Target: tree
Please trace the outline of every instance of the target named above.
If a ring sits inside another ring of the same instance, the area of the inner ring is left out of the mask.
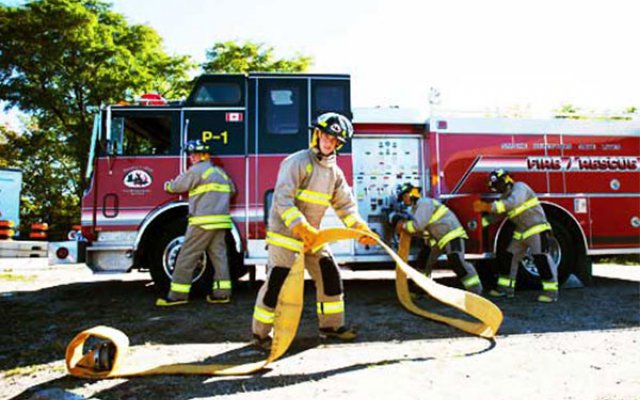
[[[246,41],[241,45],[231,41],[215,43],[213,47],[207,51],[207,62],[202,64],[202,68],[205,73],[246,73],[254,71],[257,72],[304,72],[312,63],[311,57],[298,55],[290,59],[276,59],[273,53],[274,49],[263,44]]]
[[[188,74],[194,64],[185,56],[169,56],[162,50],[162,40],[154,30],[144,25],[128,25],[123,16],[112,11],[110,5],[99,0],[36,0],[19,7],[0,6],[0,100],[5,100],[7,107],[15,106],[35,119],[37,123],[21,136],[5,129],[3,133],[6,143],[0,155],[0,163],[25,170],[26,214],[33,215],[40,213],[39,218],[51,223],[52,214],[61,215],[67,212],[62,208],[71,206],[74,215],[79,216],[78,204],[84,186],[82,172],[86,169],[93,117],[101,105],[128,99],[145,92],[156,92],[170,98],[186,96],[190,85]]]
[[[154,91],[169,97],[187,95],[188,72],[192,65],[187,57],[170,57],[162,49],[162,40],[153,29],[142,25],[128,25],[122,15],[112,12],[109,5],[98,0],[37,0],[20,7],[0,6],[0,98],[37,118],[40,129],[54,133],[78,163],[78,171],[85,171],[93,115],[101,104],[112,103],[140,93]]]
[[[21,232],[26,232],[25,227],[33,222],[44,221],[49,222],[52,233],[63,236],[71,225],[78,222],[78,214],[79,198],[76,194],[78,190],[79,182],[72,178],[79,174],[78,164],[68,152],[64,143],[58,141],[54,131],[41,130],[32,119],[24,132],[16,132],[4,127],[0,126],[0,167],[8,167],[20,169],[23,173],[23,186],[21,194]]]
[[[554,111],[556,113],[555,118],[564,119],[584,119],[583,115],[579,114],[581,111],[576,107],[569,103],[561,105],[558,109]]]
[[[631,106],[626,108],[621,111],[612,111],[608,110],[604,112],[590,111],[585,111],[571,104],[564,104],[559,108],[555,110],[555,118],[562,119],[574,119],[578,120],[583,119],[614,120],[628,120],[632,119],[637,115],[638,111],[637,107]]]

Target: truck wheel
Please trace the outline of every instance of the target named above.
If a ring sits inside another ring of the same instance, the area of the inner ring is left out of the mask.
[[[551,258],[558,267],[558,279],[560,286],[564,283],[570,274],[574,271],[576,260],[576,253],[570,232],[561,222],[550,218],[553,234],[549,242]],[[518,289],[530,289],[541,290],[541,283],[539,273],[531,255],[529,254],[521,261],[516,280]],[[499,249],[502,249],[497,257],[502,257],[510,241],[513,233],[513,225],[504,228],[499,240]]]
[[[151,249],[150,260],[150,272],[155,285],[161,295],[168,293],[171,281],[171,277],[175,268],[178,255],[184,241],[184,235],[186,231],[187,223],[186,217],[172,222],[171,222],[159,236],[158,240],[154,241]],[[201,296],[210,292],[212,285],[213,273],[213,269],[203,253],[203,257],[194,271],[190,295],[193,297]]]

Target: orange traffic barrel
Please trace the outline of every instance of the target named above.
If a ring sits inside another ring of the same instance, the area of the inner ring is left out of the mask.
[[[11,220],[0,220],[0,240],[9,240],[13,238],[14,235],[15,237],[14,222]]]
[[[48,224],[46,223],[32,223],[31,226],[31,231],[29,235],[30,240],[31,239],[40,240],[45,240],[47,239],[48,229]]]

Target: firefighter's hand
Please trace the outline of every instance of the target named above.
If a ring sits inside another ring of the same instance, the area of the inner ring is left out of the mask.
[[[164,191],[168,193],[173,193],[171,189],[171,183],[168,181],[164,183]]]
[[[473,203],[473,208],[474,212],[490,212],[492,208],[492,204],[485,202],[481,200],[475,200]]]
[[[305,251],[311,248],[316,239],[318,235],[318,230],[305,221],[304,221],[292,227],[292,232],[302,240],[304,244]]]
[[[353,229],[364,231],[365,231],[376,238],[378,238],[378,235],[372,231],[366,223],[362,222],[363,223],[357,223],[357,224],[353,226]],[[357,239],[360,244],[369,246],[377,244],[377,240],[372,237],[363,235],[364,236],[361,236]]]

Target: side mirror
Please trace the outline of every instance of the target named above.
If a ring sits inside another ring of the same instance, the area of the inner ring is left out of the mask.
[[[122,146],[124,137],[124,126],[125,126],[123,117],[115,117],[111,119],[109,128],[107,131],[106,149],[107,155],[111,156],[115,156],[121,154],[123,150]]]

